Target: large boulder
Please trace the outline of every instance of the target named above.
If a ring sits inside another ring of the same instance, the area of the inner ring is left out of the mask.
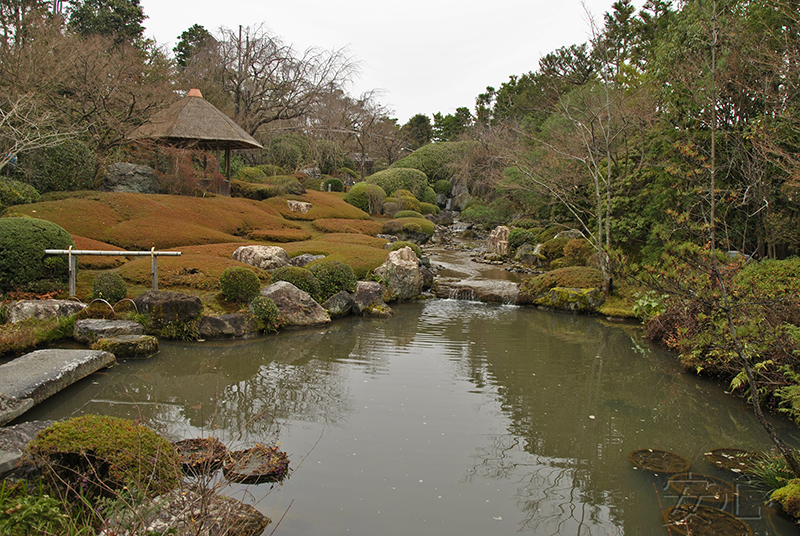
[[[8,322],[14,323],[31,318],[40,319],[45,319],[53,317],[66,317],[77,313],[87,306],[83,303],[71,300],[61,300],[48,299],[44,300],[24,300],[13,302],[10,308]]]
[[[385,262],[374,270],[374,273],[380,277],[390,293],[401,300],[408,299],[418,296],[423,291],[423,277],[420,271],[418,259],[413,250],[409,246],[390,252]]]
[[[267,271],[271,271],[290,264],[290,259],[288,254],[283,248],[276,246],[248,245],[236,248],[231,259],[260,268]]]
[[[73,330],[73,338],[78,341],[84,343],[91,343],[99,339],[104,338],[134,335],[135,336],[144,334],[144,327],[135,321],[121,320],[89,319],[85,319],[75,322]]]
[[[315,260],[319,260],[325,258],[325,255],[317,255],[305,253],[297,256],[290,259],[290,265],[298,267],[304,267]]]
[[[130,163],[119,162],[111,165],[108,169],[101,185],[101,190],[115,192],[146,193],[161,193],[161,184],[153,169],[144,165],[138,165]]]
[[[281,313],[281,322],[288,326],[309,326],[329,323],[330,319],[324,309],[306,292],[299,289],[287,281],[279,281],[261,290],[261,295],[273,300]]]
[[[92,345],[92,349],[108,352],[114,354],[116,358],[125,359],[145,359],[153,356],[159,351],[159,342],[156,337],[148,335],[121,335],[113,337],[103,338],[98,340]]]
[[[505,256],[509,254],[509,242],[508,240],[510,232],[510,228],[506,226],[497,226],[491,233],[487,240],[487,253]]]
[[[248,314],[235,313],[233,314],[225,314],[217,316],[205,316],[201,318],[198,327],[200,335],[203,339],[215,339],[224,338],[241,337],[259,331],[253,316]]]
[[[139,313],[150,314],[153,321],[157,324],[168,322],[176,322],[185,323],[195,319],[201,314],[203,307],[202,303],[198,297],[176,292],[156,291],[151,290],[144,293],[133,300]]]
[[[355,306],[354,312],[360,315],[369,316],[387,317],[393,314],[391,308],[383,301],[383,286],[379,283],[372,281],[358,281],[356,290],[352,295]]]
[[[596,311],[605,301],[605,297],[602,291],[597,288],[575,288],[553,287],[537,298],[534,302],[537,305],[548,308],[573,312],[588,313]]]
[[[353,297],[347,291],[341,291],[328,298],[322,305],[325,310],[333,317],[338,316],[344,316],[349,314],[355,310],[356,306]]]

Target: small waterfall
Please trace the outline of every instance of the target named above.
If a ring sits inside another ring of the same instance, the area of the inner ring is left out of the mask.
[[[451,288],[449,294],[448,298],[454,300],[475,301],[475,294],[473,289],[467,288]]]

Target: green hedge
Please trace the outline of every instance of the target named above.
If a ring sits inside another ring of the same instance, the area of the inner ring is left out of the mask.
[[[359,182],[352,186],[348,192],[346,198],[346,202],[368,213],[375,214],[380,213],[386,194],[383,188],[375,184],[364,182]]]
[[[464,141],[462,142],[448,142],[427,144],[418,149],[408,156],[392,164],[390,169],[403,168],[411,168],[424,172],[431,184],[435,184],[439,180],[449,181],[455,173],[454,163],[479,144],[475,141]]]
[[[248,268],[240,266],[233,266],[225,269],[220,276],[220,284],[221,290],[226,300],[233,302],[246,303],[259,294],[260,286],[260,282],[255,272]]]
[[[40,201],[41,197],[39,193],[33,186],[19,181],[0,178],[0,213],[6,208],[15,205],[34,203]]]
[[[68,232],[56,224],[48,221],[24,217],[15,217],[11,218],[0,218],[0,290],[40,290],[45,291],[63,287],[68,278],[68,261],[65,255],[55,256],[45,255],[44,249],[67,249],[75,244]]]
[[[271,274],[270,283],[274,283],[280,281],[284,281],[290,283],[299,289],[306,292],[312,296],[315,300],[319,298],[320,294],[320,283],[314,274],[308,269],[302,267],[290,266],[286,266],[275,269]]]
[[[352,267],[341,262],[322,259],[309,264],[308,269],[319,281],[320,287],[319,302],[321,303],[340,291],[355,292],[357,283],[357,278]]]
[[[367,183],[375,184],[381,187],[388,195],[392,195],[398,190],[407,190],[411,192],[415,198],[420,199],[428,186],[428,179],[424,173],[416,169],[390,168],[373,174],[366,179]]]

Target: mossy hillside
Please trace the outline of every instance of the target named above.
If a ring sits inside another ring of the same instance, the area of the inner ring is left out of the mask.
[[[345,219],[368,220],[370,215],[345,201],[345,194],[337,192],[321,192],[308,190],[304,195],[294,195],[283,197],[278,197],[265,200],[261,203],[270,207],[288,220],[304,220],[308,221],[320,219]],[[310,203],[314,206],[306,214],[291,211],[286,200],[293,200]]]
[[[219,289],[219,279],[225,269],[232,267],[239,267],[252,269],[263,284],[269,280],[269,275],[261,269],[244,264],[232,259],[214,255],[198,254],[188,254],[182,251],[182,255],[178,257],[159,257],[158,264],[158,272],[159,288],[166,289],[186,288],[201,290],[212,290]],[[119,268],[118,272],[127,281],[147,287],[151,285],[152,277],[150,270],[151,262],[149,257],[138,257]]]
[[[601,272],[597,269],[585,267],[568,267],[554,270],[526,280],[520,285],[520,292],[518,303],[524,304],[535,303],[543,294],[556,287],[585,289],[596,288],[603,289],[603,277]]]
[[[115,268],[123,264],[130,259],[120,256],[100,256],[80,255],[78,258],[78,265],[79,269],[91,269],[98,270]],[[75,249],[83,250],[112,251],[124,251],[124,249],[107,243],[77,235],[71,235],[75,244]]]
[[[362,234],[374,236],[380,233],[382,229],[382,224],[373,221],[367,220],[337,219],[317,219],[311,224],[314,229],[324,233],[347,233]]]
[[[363,279],[373,270],[385,262],[389,251],[377,247],[344,241],[346,239],[330,240],[326,236],[326,240],[316,240],[287,244],[283,246],[291,257],[306,253],[317,255],[326,255],[326,260],[334,260],[347,264],[352,267],[359,279]],[[372,238],[372,240],[385,244],[385,240]],[[359,237],[364,235],[344,235],[346,236]],[[333,235],[339,237],[343,235]]]
[[[307,240],[311,239],[313,235],[309,232],[303,229],[297,229],[286,228],[274,230],[262,229],[252,231],[247,234],[247,239],[263,242],[268,242],[283,243]]]

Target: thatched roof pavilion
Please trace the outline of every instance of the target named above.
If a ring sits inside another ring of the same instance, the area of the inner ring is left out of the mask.
[[[150,139],[181,147],[195,147],[207,150],[225,150],[226,176],[230,181],[230,149],[260,149],[264,147],[240,127],[230,118],[203,98],[199,89],[191,89],[187,96],[174,103],[168,108],[157,113],[147,122],[135,129],[128,137],[133,140],[142,139]]]

